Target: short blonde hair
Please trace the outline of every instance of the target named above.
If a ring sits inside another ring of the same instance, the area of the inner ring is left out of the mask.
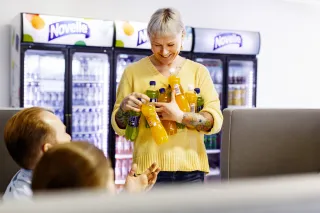
[[[182,32],[184,35],[185,31],[185,26],[183,22],[182,21],[179,11],[173,8],[163,8],[159,9],[152,15],[150,20],[148,24],[147,30],[149,37],[157,35],[158,36],[163,36],[170,35],[174,34],[174,35],[178,34]]]
[[[34,192],[79,189],[106,189],[108,183],[112,177],[111,170],[111,164],[102,151],[88,142],[75,141],[70,143],[60,144],[54,146],[47,151],[40,160],[33,172],[32,189]]]

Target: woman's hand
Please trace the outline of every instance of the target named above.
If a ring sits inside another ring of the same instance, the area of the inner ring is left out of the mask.
[[[125,112],[132,110],[138,112],[140,112],[140,109],[143,102],[149,101],[150,98],[146,95],[141,93],[134,92],[124,98],[122,101],[120,105],[121,110],[124,112]]]
[[[170,103],[156,102],[155,104],[157,108],[157,112],[161,120],[168,120],[175,121],[179,123],[183,122],[182,121],[184,112],[180,110],[180,109],[175,99],[175,92],[176,91],[172,90],[171,96],[171,101]]]

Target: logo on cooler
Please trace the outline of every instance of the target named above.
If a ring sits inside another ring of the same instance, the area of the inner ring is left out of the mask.
[[[226,46],[230,44],[238,44],[240,48],[241,47],[242,47],[243,40],[241,35],[234,33],[221,33],[223,34],[218,34],[218,35],[214,37],[214,46],[213,50],[216,50],[222,47]]]
[[[143,44],[148,42],[148,38],[147,29],[143,29],[138,31],[138,35],[137,46],[139,46]]]
[[[81,34],[85,35],[85,38],[89,38],[90,36],[90,30],[87,24],[79,21],[62,21],[54,23],[53,23],[49,25],[49,30],[48,41],[54,40],[54,39],[62,37],[67,35],[76,34]]]

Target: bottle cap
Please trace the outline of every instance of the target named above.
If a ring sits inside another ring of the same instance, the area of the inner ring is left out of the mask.
[[[169,70],[170,74],[172,74],[176,72],[175,68],[170,68]]]
[[[194,91],[194,85],[192,84],[188,84],[188,90],[190,91]]]
[[[156,85],[156,81],[151,81],[149,82],[150,86],[155,86]]]
[[[194,91],[198,94],[200,94],[200,88],[195,88]]]
[[[165,93],[165,88],[160,88],[159,91],[161,93]]]

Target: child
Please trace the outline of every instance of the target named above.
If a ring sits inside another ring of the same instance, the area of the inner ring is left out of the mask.
[[[42,191],[75,190],[76,189],[106,189],[111,193],[115,193],[114,176],[114,172],[111,167],[109,159],[107,159],[102,151],[93,145],[87,142],[74,142],[72,143],[57,145],[46,152],[40,160],[33,173],[32,186],[33,192]],[[154,163],[146,172],[135,178],[136,165],[133,166],[126,180],[125,190],[129,192],[142,192],[151,188],[156,181],[160,169]]]

